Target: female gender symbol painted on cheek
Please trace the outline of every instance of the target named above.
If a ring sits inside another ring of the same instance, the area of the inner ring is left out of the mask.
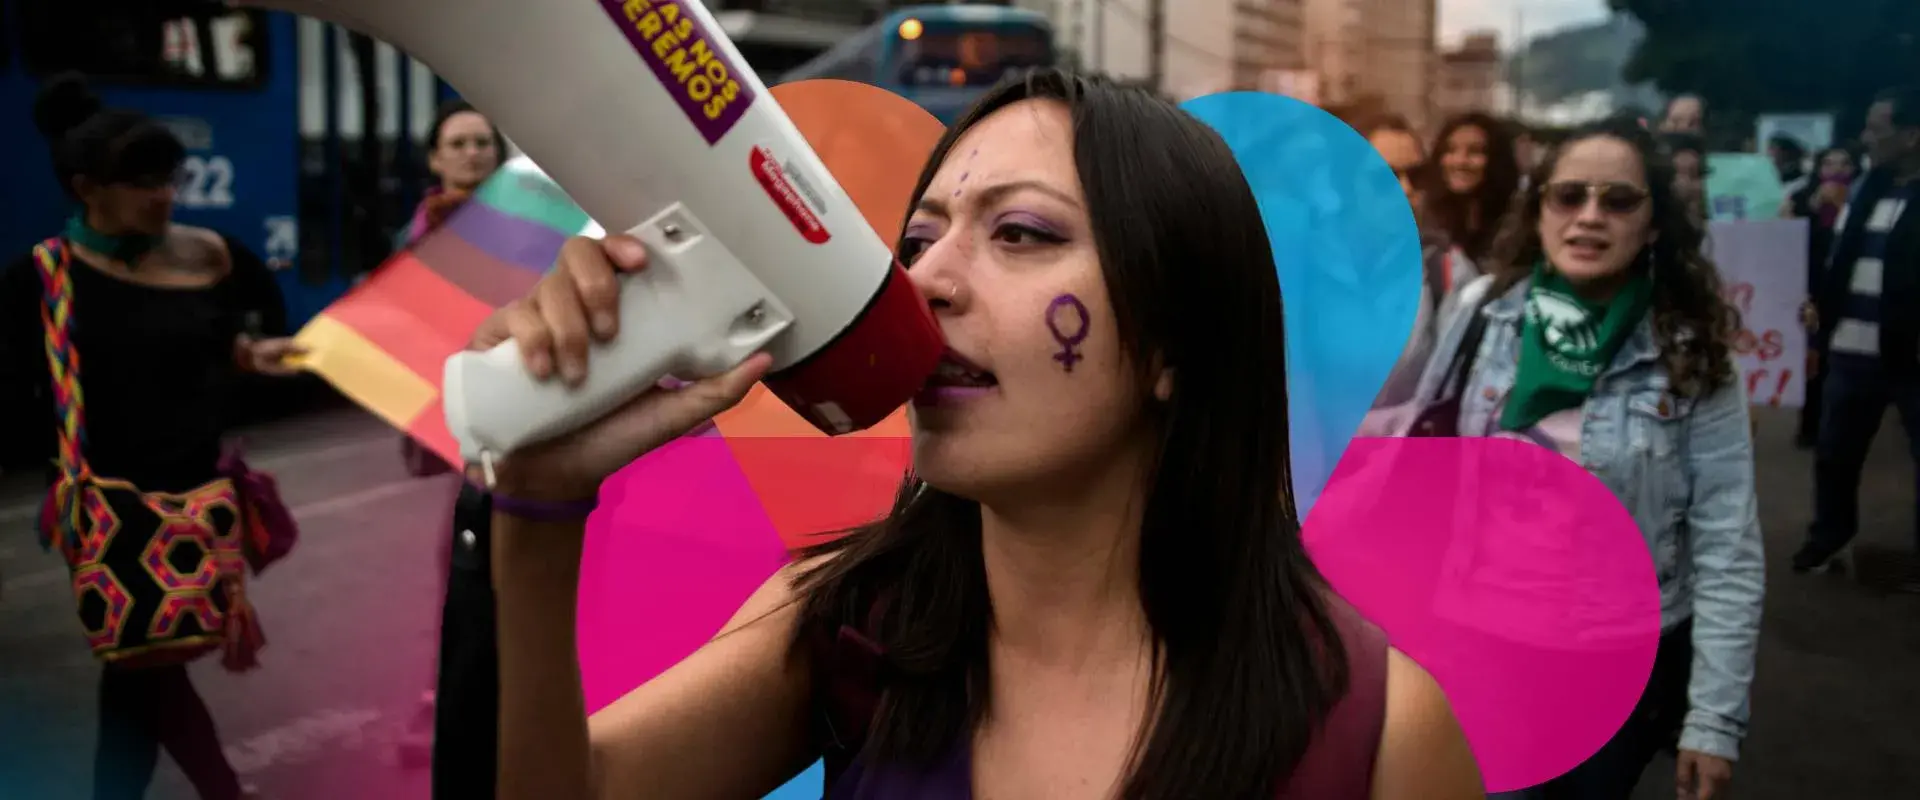
[[[1046,323],[1051,333],[1063,349],[1052,357],[1062,364],[1064,371],[1071,373],[1075,362],[1084,358],[1075,350],[1087,337],[1090,327],[1090,315],[1085,305],[1072,293],[1058,295],[1051,303],[1046,311]],[[1062,318],[1065,309],[1070,309],[1073,316],[1077,316],[1077,324],[1073,324],[1070,333],[1063,329]]]

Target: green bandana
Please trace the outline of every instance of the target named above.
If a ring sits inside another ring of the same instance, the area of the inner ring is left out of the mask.
[[[84,212],[74,214],[68,221],[63,235],[70,241],[92,251],[112,258],[132,267],[138,259],[158,245],[161,237],[143,234],[133,234],[117,236],[100,232],[86,223]]]
[[[1526,300],[1519,365],[1515,383],[1507,399],[1500,420],[1501,429],[1516,431],[1529,427],[1551,414],[1583,404],[1602,371],[1608,367],[1651,304],[1652,283],[1645,275],[1637,276],[1607,304],[1596,304],[1579,297],[1565,279],[1542,264],[1536,265]]]

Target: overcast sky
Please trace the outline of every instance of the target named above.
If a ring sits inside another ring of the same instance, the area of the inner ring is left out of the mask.
[[[1438,0],[1440,39],[1443,46],[1456,44],[1465,32],[1482,29],[1492,29],[1500,32],[1502,49],[1512,47],[1517,21],[1529,37],[1555,29],[1604,19],[1609,14],[1607,0]]]

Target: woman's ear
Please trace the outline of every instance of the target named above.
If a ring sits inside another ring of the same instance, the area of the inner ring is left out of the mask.
[[[1158,371],[1154,386],[1154,395],[1157,400],[1164,403],[1169,401],[1174,387],[1174,372],[1171,368],[1161,367]]]

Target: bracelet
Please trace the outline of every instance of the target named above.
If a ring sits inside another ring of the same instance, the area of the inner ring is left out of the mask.
[[[488,493],[492,511],[532,522],[545,523],[563,523],[584,521],[598,506],[598,496],[581,500],[560,502],[523,499],[496,493]]]

